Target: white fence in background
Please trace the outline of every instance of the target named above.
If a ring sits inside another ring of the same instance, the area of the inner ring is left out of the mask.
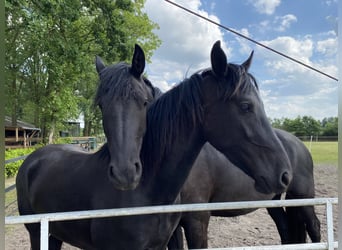
[[[5,224],[41,223],[41,250],[48,250],[48,241],[49,221],[57,221],[81,219],[136,215],[162,213],[193,211],[224,210],[251,208],[289,207],[302,206],[307,206],[326,205],[327,242],[300,244],[282,245],[262,246],[244,247],[218,248],[222,250],[271,250],[284,250],[303,249],[307,250],[312,249],[330,250],[337,249],[338,245],[338,241],[334,241],[333,220],[333,205],[338,203],[338,198],[316,198],[314,199],[280,200],[251,201],[237,202],[209,203],[186,204],[176,205],[157,206],[137,207],[114,209],[110,209],[83,211],[56,213],[51,213],[31,215],[15,216],[5,217]]]

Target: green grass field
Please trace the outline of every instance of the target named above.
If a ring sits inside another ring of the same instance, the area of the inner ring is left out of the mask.
[[[312,142],[311,145],[311,153],[315,164],[336,164],[337,166],[338,160],[338,142]],[[310,151],[310,142],[304,142],[304,143]]]

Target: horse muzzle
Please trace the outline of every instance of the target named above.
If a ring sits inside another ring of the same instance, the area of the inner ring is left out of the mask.
[[[140,161],[136,161],[135,163],[126,164],[124,165],[120,164],[120,167],[115,165],[110,164],[109,168],[108,169],[108,176],[110,180],[118,190],[134,190],[138,185],[140,181],[142,173],[142,165]]]

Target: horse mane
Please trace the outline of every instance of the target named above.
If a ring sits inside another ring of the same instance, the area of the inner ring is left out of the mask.
[[[159,98],[159,97],[163,95],[163,93],[158,87],[154,87],[153,85],[153,96],[155,100]]]
[[[203,119],[202,92],[200,85],[205,76],[210,75],[216,78],[219,84],[218,97],[229,99],[238,94],[247,91],[251,88],[258,88],[254,77],[245,70],[243,66],[232,64],[228,64],[225,79],[218,79],[210,69],[205,69],[194,73],[191,77],[184,80],[172,89],[159,97],[150,107],[147,114],[147,128],[143,143],[141,154],[141,158],[143,163],[143,181],[153,178],[165,154],[166,156],[172,147],[174,138],[181,136],[185,136],[188,132],[193,130]],[[157,93],[161,94],[160,89]],[[228,81],[232,84],[227,84]]]
[[[202,96],[201,89],[199,85],[202,80],[201,75],[195,74],[185,80],[166,93],[161,95],[151,106],[148,110],[147,117],[147,128],[143,143],[142,152],[141,151],[144,172],[143,173],[143,179],[151,178],[155,173],[159,166],[161,161],[165,154],[170,151],[173,143],[173,139],[178,137],[188,131],[193,129],[198,123],[202,121],[203,111],[201,102]],[[161,90],[157,89],[158,93],[161,94]]]
[[[135,85],[133,80],[134,78],[130,72],[131,66],[124,62],[119,62],[117,64],[105,67],[99,74],[100,79],[100,83],[97,90],[94,101],[95,105],[102,105],[105,103],[109,103],[104,100],[105,98],[110,100],[114,98],[121,99],[124,101],[133,98],[137,100],[143,98],[143,86]],[[150,81],[146,78],[142,76],[142,79],[149,88],[153,91],[153,87]]]
[[[154,86],[153,85],[149,79],[147,77],[143,76],[142,76],[144,83],[145,81],[146,86],[150,88],[152,92],[153,99],[154,99],[160,96],[161,94],[159,93],[161,93],[160,89]]]

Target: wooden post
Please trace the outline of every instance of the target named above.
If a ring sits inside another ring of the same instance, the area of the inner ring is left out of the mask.
[[[16,142],[20,141],[19,140],[19,136],[18,133],[19,135],[18,128],[17,126],[15,129],[16,138]]]
[[[27,141],[26,134],[26,130],[24,130],[24,135],[23,133],[24,137],[24,148],[26,148],[28,146]]]

